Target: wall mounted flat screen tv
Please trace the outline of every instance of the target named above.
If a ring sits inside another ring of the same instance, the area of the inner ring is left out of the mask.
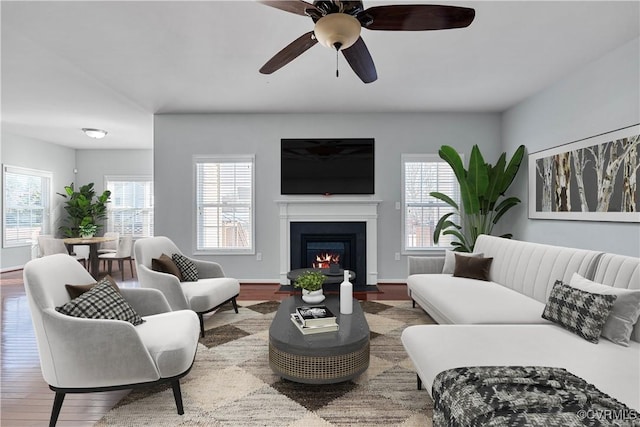
[[[281,195],[303,195],[320,194],[324,195],[341,194],[374,194],[374,138],[343,138],[339,139],[281,139]]]

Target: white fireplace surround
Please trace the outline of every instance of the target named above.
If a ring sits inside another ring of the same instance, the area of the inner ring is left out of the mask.
[[[382,201],[369,198],[365,198],[334,196],[295,196],[276,200],[279,206],[280,226],[280,284],[289,284],[287,274],[290,270],[290,223],[295,222],[366,222],[366,259],[367,273],[366,281],[367,285],[376,285],[378,276],[377,265],[377,230],[378,204]]]

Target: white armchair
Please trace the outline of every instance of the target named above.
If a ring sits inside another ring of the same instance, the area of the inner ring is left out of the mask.
[[[236,313],[238,313],[236,298],[239,294],[240,287],[237,279],[225,277],[221,264],[186,257],[196,266],[198,274],[198,282],[181,282],[175,275],[152,270],[152,259],[158,259],[164,254],[170,257],[177,253],[183,255],[176,245],[168,238],[163,236],[138,239],[133,246],[137,267],[138,279],[141,287],[158,289],[164,294],[173,310],[191,309],[197,313],[200,323],[201,337],[205,336],[203,314],[216,310],[225,303],[231,302]]]
[[[122,320],[78,318],[59,313],[56,309],[71,300],[64,284],[82,285],[96,282],[93,278],[74,258],[64,254],[57,254],[29,261],[24,268],[24,282],[36,335],[43,377],[55,393],[55,397],[49,426],[55,426],[66,394],[107,391],[129,389],[163,383],[171,383],[178,413],[184,414],[179,380],[189,372],[194,361],[198,340],[198,318],[191,310],[172,311],[162,293],[152,289],[120,289],[120,293],[145,322],[137,326]]]

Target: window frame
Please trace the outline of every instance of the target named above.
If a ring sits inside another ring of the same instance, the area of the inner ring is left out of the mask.
[[[137,235],[132,233],[133,238],[135,239],[147,237],[153,237],[155,233],[155,194],[153,176],[149,175],[104,175],[104,189],[107,190],[109,182],[150,182],[152,187],[151,189],[152,197],[152,206],[149,208],[153,226],[152,232],[149,236],[145,235]],[[104,231],[115,231],[123,234],[118,230],[111,229],[111,208],[113,201],[113,191],[110,198],[110,203],[107,204],[107,217],[106,226]]]
[[[192,249],[194,255],[254,255],[256,252],[255,235],[255,212],[256,208],[255,203],[255,171],[256,163],[254,154],[236,155],[194,155],[192,164],[193,174],[193,198],[194,202],[193,207],[193,245]],[[251,163],[251,186],[250,219],[251,223],[250,232],[250,247],[246,248],[198,248],[199,226],[199,210],[200,208],[198,198],[198,163]]]
[[[408,154],[404,152],[401,156],[401,240],[401,255],[435,255],[444,254],[445,250],[450,250],[454,247],[450,245],[441,245],[428,247],[414,248],[407,248],[406,210],[407,212],[405,164],[411,162],[433,163],[434,162],[447,164],[438,154],[424,153],[418,154],[414,153]],[[462,209],[460,197],[460,191],[458,181],[454,178],[458,191],[457,197],[452,197],[460,207]],[[460,157],[464,162],[464,156],[459,153]],[[443,207],[450,206],[442,202]]]
[[[43,216],[42,227],[40,233],[41,235],[52,234],[53,225],[52,220],[53,184],[53,172],[3,164],[2,169],[2,234],[2,248],[12,248],[32,246],[34,243],[32,237],[27,240],[15,241],[7,241],[7,224],[6,217],[8,208],[7,199],[7,173],[41,177],[48,180],[48,188],[46,192],[45,206],[43,206]]]

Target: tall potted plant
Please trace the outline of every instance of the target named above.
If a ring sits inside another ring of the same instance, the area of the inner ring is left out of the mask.
[[[102,226],[101,221],[105,219],[107,215],[107,210],[106,205],[109,201],[111,193],[108,189],[101,194],[97,196],[94,188],[94,183],[90,183],[82,186],[76,191],[72,182],[70,185],[64,187],[66,193],[56,193],[67,199],[64,208],[68,215],[66,220],[66,224],[59,228],[66,237],[87,237],[91,231],[96,232],[98,228]]]
[[[445,202],[453,208],[453,212],[447,213],[440,218],[434,230],[434,242],[437,244],[441,235],[451,235],[459,240],[451,242],[455,251],[464,252],[472,252],[477,238],[480,234],[491,234],[494,226],[503,216],[509,210],[521,202],[517,197],[506,197],[505,193],[513,181],[518,171],[524,156],[525,149],[523,145],[519,146],[507,164],[506,153],[502,153],[495,165],[486,163],[477,145],[473,145],[467,170],[465,169],[462,160],[456,150],[449,146],[442,146],[439,151],[439,156],[450,165],[459,184],[462,206],[458,205],[451,197],[439,192],[430,192],[431,196]],[[460,224],[455,223],[453,218],[456,214],[460,219]],[[512,234],[505,234],[499,237],[511,238]]]

